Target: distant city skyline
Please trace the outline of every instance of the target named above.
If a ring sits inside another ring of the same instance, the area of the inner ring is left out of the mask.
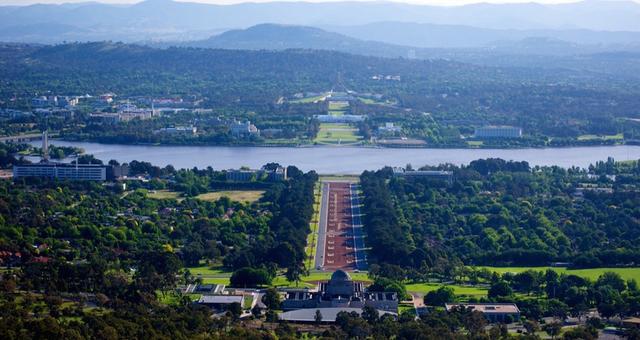
[[[578,2],[583,0],[394,0],[393,2],[428,5],[449,6],[456,6],[477,3],[491,3],[495,4],[508,3],[528,3],[533,2],[543,4],[556,4]],[[271,2],[329,2],[352,1],[358,1],[369,2],[372,0],[248,0],[177,0],[175,1],[226,5],[250,2],[262,3]],[[0,5],[19,5],[48,4],[77,3],[92,1],[90,0],[0,0]],[[142,0],[100,0],[95,2],[113,4],[132,4],[140,2]],[[603,1],[626,1],[624,0],[600,0]],[[640,2],[640,0],[629,0],[627,1]]]

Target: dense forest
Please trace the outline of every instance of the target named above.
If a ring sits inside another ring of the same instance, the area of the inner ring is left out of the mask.
[[[372,251],[372,258],[381,263],[389,263],[417,269],[437,266],[442,261],[459,260],[466,264],[489,265],[543,266],[555,262],[567,262],[575,267],[628,266],[640,263],[639,230],[640,168],[637,163],[616,163],[612,160],[599,163],[590,170],[573,168],[543,167],[532,168],[525,162],[507,162],[497,159],[472,161],[468,166],[445,165],[437,168],[453,171],[454,180],[452,184],[423,177],[410,178],[394,176],[390,168],[365,173],[361,177],[364,199],[365,226]]]
[[[198,96],[204,98],[203,105],[210,108],[261,112],[275,112],[271,105],[298,92],[321,92],[338,86],[363,93],[377,93],[396,102],[400,108],[430,113],[441,131],[448,131],[452,135],[471,132],[474,127],[490,124],[521,126],[532,140],[523,142],[527,145],[549,144],[561,146],[582,135],[616,135],[624,132],[624,139],[636,139],[640,136],[637,110],[640,86],[635,78],[617,78],[599,73],[567,68],[499,67],[480,66],[437,59],[427,60],[386,59],[345,54],[336,52],[303,50],[269,51],[241,51],[183,48],[160,49],[117,43],[76,43],[51,46],[5,45],[0,48],[0,96],[10,107],[23,108],[34,95],[61,94],[74,95],[113,92],[124,98],[135,96]],[[426,132],[423,137],[437,144],[443,142]],[[380,74],[394,76],[396,80],[379,79]],[[308,129],[295,129],[297,136]]]

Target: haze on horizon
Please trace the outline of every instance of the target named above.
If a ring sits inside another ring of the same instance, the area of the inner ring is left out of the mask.
[[[407,3],[411,4],[424,5],[451,6],[457,6],[480,3],[491,3],[495,4],[516,3],[530,3],[551,4],[574,3],[582,0],[395,0],[389,2]],[[85,0],[0,0],[0,5],[21,5],[44,4],[83,3],[81,2],[94,2],[110,4],[134,4],[143,1],[139,0],[101,0],[97,1]],[[242,0],[175,0],[181,2],[189,2],[224,5],[231,4],[245,3],[249,2],[254,3],[279,2],[341,2],[346,0],[276,0],[252,0],[248,1]],[[378,2],[367,0],[347,0],[351,2]],[[624,0],[598,0],[601,1],[626,1]],[[640,0],[626,0],[629,1],[640,3]]]

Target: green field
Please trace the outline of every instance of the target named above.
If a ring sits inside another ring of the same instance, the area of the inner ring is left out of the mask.
[[[307,237],[307,245],[305,249],[305,255],[307,256],[306,267],[309,268],[313,268],[314,262],[317,246],[317,237],[319,217],[319,213],[321,198],[321,192],[320,183],[316,183],[314,190],[314,206],[313,204],[314,212],[311,221],[310,225],[311,231]]]
[[[150,198],[155,199],[172,199],[181,200],[180,193],[175,191],[167,190],[159,190],[152,192],[151,191],[146,195]]]
[[[479,147],[483,145],[483,141],[467,141],[467,145],[473,147]]]
[[[210,192],[198,195],[196,198],[205,201],[216,201],[222,197],[227,197],[233,201],[244,202],[254,202],[260,199],[264,193],[264,191],[258,190],[237,190],[233,191],[218,191]]]
[[[478,269],[485,268],[493,272],[496,272],[501,274],[509,272],[514,273],[519,273],[531,269],[539,271],[546,271],[548,268],[560,273],[570,274],[590,279],[595,281],[599,276],[608,271],[617,273],[626,280],[634,279],[640,282],[640,268],[637,267],[633,268],[602,268],[580,269],[570,269],[559,267],[477,267]]]
[[[335,102],[329,102],[328,109],[330,111],[344,111],[348,109],[349,107],[349,103],[347,102],[333,101]]]
[[[201,277],[204,284],[220,284],[229,285],[232,272],[225,271],[218,267],[212,268],[204,265],[197,267],[192,267],[188,268],[192,275],[196,277]],[[317,281],[326,281],[330,279],[332,272],[322,272],[312,271],[310,275],[302,277],[298,287],[315,287]],[[279,275],[273,280],[272,285],[278,287],[296,287],[295,282],[288,282],[283,274]],[[357,281],[371,282],[366,272],[350,273],[350,274],[353,279]]]
[[[612,135],[582,135],[578,137],[578,140],[582,141],[589,140],[623,140],[624,138],[623,133],[618,133],[620,134]]]
[[[356,134],[358,130],[348,124],[336,123],[321,123],[320,126],[320,130],[317,136],[314,140],[314,142],[322,144],[331,144],[354,143],[358,142],[363,138]]]
[[[298,104],[304,104],[311,103],[319,101],[324,100],[324,99],[326,95],[323,94],[318,96],[310,97],[299,99],[289,101],[289,103]]]
[[[413,283],[406,285],[407,292],[416,293],[420,293],[425,294],[431,291],[437,290],[440,287],[444,285],[445,286],[453,288],[455,295],[464,295],[477,297],[486,296],[488,290],[485,288],[448,284],[426,283]]]
[[[227,197],[233,201],[244,202],[254,202],[260,199],[264,193],[264,191],[258,190],[237,190],[233,191],[217,191],[200,194],[194,198],[205,201],[215,201],[223,197]],[[175,199],[180,201],[184,199],[179,192],[168,190],[159,190],[155,191],[151,191],[146,195],[150,198],[155,199]]]

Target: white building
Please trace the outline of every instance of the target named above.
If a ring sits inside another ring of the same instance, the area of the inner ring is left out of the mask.
[[[230,124],[229,127],[231,134],[236,137],[245,137],[254,135],[259,137],[260,133],[259,129],[248,120],[243,122],[235,121]]]
[[[486,127],[476,128],[474,135],[474,137],[479,138],[522,138],[522,129],[518,127],[508,126],[484,126]]]

